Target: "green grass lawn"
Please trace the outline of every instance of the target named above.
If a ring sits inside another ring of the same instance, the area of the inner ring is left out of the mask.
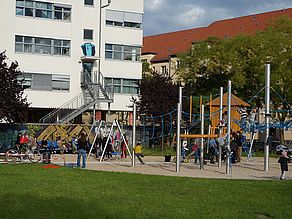
[[[211,179],[198,179],[122,173],[101,172],[69,168],[51,169],[40,168],[42,164],[16,164],[4,165],[0,164],[0,218],[156,218],[241,218],[292,218],[292,181],[225,180]]]

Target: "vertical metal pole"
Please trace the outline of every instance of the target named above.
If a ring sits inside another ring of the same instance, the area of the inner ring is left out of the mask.
[[[107,118],[108,116],[107,122],[111,121],[110,120],[110,104],[112,103],[108,103],[108,109]]]
[[[212,94],[210,94],[210,102],[209,100],[210,104],[210,119],[212,125]]]
[[[181,105],[182,104],[178,103],[177,108],[177,138],[176,143],[177,141],[176,156],[176,172],[178,173],[180,170],[180,163],[181,157],[180,159],[181,152],[180,154],[181,149],[180,142],[180,137],[181,121]]]
[[[190,97],[190,113],[189,118],[190,124],[192,121],[192,104],[193,106],[192,101],[192,94]]]
[[[94,104],[93,107],[93,125],[95,125],[96,121],[96,104]]]
[[[181,151],[180,136],[181,123],[181,119],[182,103],[182,91],[183,87],[180,86],[179,89],[179,100],[177,112],[177,142],[176,159],[177,157],[176,164],[176,172],[178,173],[180,170]]]
[[[202,95],[200,95],[200,109],[199,107],[200,111],[200,115],[203,113],[201,112],[202,106]],[[200,119],[201,121],[201,116]]]
[[[134,103],[133,106],[133,140],[132,142],[133,146],[132,163],[132,167],[135,167],[135,153],[134,148],[136,144],[136,103]]]
[[[269,146],[268,142],[269,132],[270,114],[270,63],[268,63],[266,64],[265,85],[265,120],[266,126],[265,147],[265,153],[264,166],[264,170],[268,172],[269,170]]]
[[[204,155],[203,151],[204,147],[204,139],[202,136],[201,140],[200,151],[200,170],[203,170]],[[204,135],[204,105],[202,105],[201,108],[201,135]]]
[[[98,41],[99,39],[98,44],[99,42],[98,49],[98,73],[100,76],[101,68],[101,54],[102,38],[101,40],[102,36],[102,0],[100,0],[99,3],[99,37]]]
[[[183,87],[179,87],[179,102],[181,105],[182,108],[182,93]]]
[[[231,82],[229,79],[228,84],[228,96],[227,113],[228,117],[227,126],[227,151],[228,149],[226,164],[226,174],[230,175],[230,147],[231,131]]]
[[[220,87],[220,102],[219,117],[219,138],[221,138],[223,133],[222,130],[222,126],[221,122],[223,118],[223,111],[222,113],[223,109],[223,87]],[[222,148],[220,144],[219,147],[219,152],[218,163],[218,167],[221,167],[222,165],[222,159],[221,161],[222,155]]]

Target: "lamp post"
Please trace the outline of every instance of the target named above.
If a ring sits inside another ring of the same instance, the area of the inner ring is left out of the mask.
[[[100,0],[99,5],[99,28],[98,45],[98,75],[98,79],[100,78],[101,66],[101,53],[102,39],[101,41],[102,35],[102,9],[109,6],[111,2],[111,0],[107,0],[107,4],[103,5],[102,6],[102,2],[104,1]],[[95,124],[95,111],[96,105],[94,104],[93,108],[93,112],[94,116],[93,117],[93,124]],[[110,110],[110,103],[108,103],[108,116],[109,118]],[[99,79],[98,82],[99,83],[100,83]]]

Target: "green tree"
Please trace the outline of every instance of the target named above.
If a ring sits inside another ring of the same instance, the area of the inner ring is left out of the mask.
[[[18,78],[21,74],[18,68],[18,63],[15,61],[8,65],[7,62],[8,61],[5,52],[1,52],[0,55],[0,106],[1,104],[0,113],[0,120],[7,122],[24,122],[24,113],[28,108],[29,105],[25,96],[24,98],[23,92],[24,88],[22,86],[22,81],[18,80]]]
[[[139,84],[139,88],[140,92],[139,98],[136,102],[137,104],[138,114],[147,116],[143,118],[143,116],[140,117],[143,122],[159,123],[162,128],[162,120],[163,122],[163,130],[170,130],[173,124],[174,118],[170,119],[172,118],[167,114],[177,108],[178,98],[178,92],[179,88],[177,84],[174,83],[171,77],[168,77],[157,72],[146,73],[148,74],[143,74],[142,79]],[[162,151],[165,143],[171,145],[172,141],[172,137],[171,133],[167,133],[167,137],[161,130],[162,139],[161,137],[161,147]],[[153,119],[158,116],[160,118]]]
[[[156,72],[152,72],[151,74],[145,74],[142,79],[139,83],[139,88],[140,92],[139,99],[137,102],[138,109],[140,114],[144,114],[148,116],[156,116],[165,114],[171,111],[177,107],[178,97],[178,86],[173,82],[171,78],[163,75]]]
[[[231,79],[232,83],[233,92],[246,101],[251,99],[259,91],[265,86],[265,63],[271,62],[271,85],[273,89],[272,102],[274,108],[283,110],[277,116],[280,121],[284,121],[288,115],[288,109],[292,108],[288,103],[292,101],[292,89],[291,85],[292,81],[292,19],[283,17],[273,22],[265,31],[249,36],[240,35],[232,38],[224,39],[209,38],[208,40],[194,44],[192,50],[192,54],[182,58],[182,63],[181,68],[178,73],[180,78],[186,83],[186,87],[190,88],[194,88],[194,92],[198,94],[203,94],[217,93],[220,86],[226,87],[227,81]],[[264,91],[254,99],[253,103],[258,107],[262,106],[264,99]]]

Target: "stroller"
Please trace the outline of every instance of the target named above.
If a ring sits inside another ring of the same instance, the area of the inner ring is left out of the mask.
[[[205,161],[204,159],[204,164],[206,164],[208,160],[209,160],[211,164],[215,164],[216,160],[216,158],[219,154],[218,147],[216,142],[215,139],[211,139],[209,143],[210,144],[209,147],[208,153],[207,153]]]

